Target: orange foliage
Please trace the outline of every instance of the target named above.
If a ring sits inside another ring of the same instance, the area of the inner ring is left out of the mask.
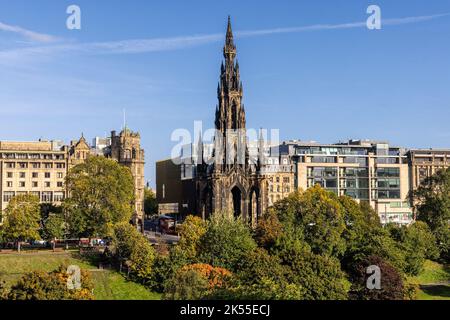
[[[203,264],[199,263],[197,264],[187,265],[181,268],[180,272],[193,271],[197,272],[203,277],[208,280],[209,285],[209,289],[218,288],[225,286],[226,281],[230,279],[232,275],[232,273],[226,269],[218,267],[214,267],[208,264]]]

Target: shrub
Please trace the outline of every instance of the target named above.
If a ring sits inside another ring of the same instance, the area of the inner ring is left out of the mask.
[[[81,276],[81,289],[68,289],[67,282],[68,278],[67,269],[65,266],[61,266],[60,268],[50,273],[36,271],[25,274],[16,284],[11,287],[7,298],[11,300],[93,300],[93,296],[92,292],[93,286],[89,276],[87,272],[82,271]]]
[[[352,286],[350,296],[352,299],[363,300],[400,300],[404,299],[406,293],[401,274],[381,257],[374,255],[355,265],[350,273],[350,278],[352,282]],[[367,268],[372,265],[379,266],[381,273],[381,289],[367,289],[367,280],[369,276],[366,272]]]

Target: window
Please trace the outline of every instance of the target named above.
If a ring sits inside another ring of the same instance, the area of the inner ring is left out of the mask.
[[[400,190],[378,190],[378,199],[399,199],[400,197]]]
[[[276,177],[276,182],[279,183],[280,181],[280,177]]]
[[[336,177],[337,175],[337,168],[333,168],[317,167],[308,168],[308,175],[311,177],[327,177],[325,178]]]
[[[13,186],[13,182],[12,181],[8,181],[7,183],[7,187],[10,188],[14,187]]]
[[[19,175],[19,177],[23,179],[24,178],[26,177],[26,173],[24,172],[20,172]]]
[[[63,182],[57,182],[57,186],[58,188],[62,188],[63,186]]]
[[[290,178],[288,177],[284,177],[283,180],[284,183],[290,183]]]
[[[15,168],[15,163],[9,162],[7,163],[6,164],[6,168]]]
[[[376,173],[378,177],[400,177],[400,169],[398,168],[377,168],[376,171]]]
[[[47,179],[51,177],[51,176],[50,172],[46,172],[45,174],[45,178],[47,178]]]
[[[57,163],[56,166],[56,168],[60,169],[65,168],[65,164],[63,163]]]
[[[58,172],[57,176],[60,180],[61,179],[64,177],[64,174],[61,172]]]
[[[15,192],[4,192],[3,195],[3,200],[4,202],[8,202],[15,196]]]
[[[8,178],[13,178],[13,172],[8,172],[7,175]]]
[[[46,188],[50,188],[51,184],[51,183],[47,181],[46,183],[45,181],[45,186]]]
[[[53,196],[53,201],[58,202],[62,202],[64,199],[64,192],[55,192]]]
[[[315,163],[334,163],[336,162],[336,158],[334,157],[321,157],[315,156],[317,157],[312,157],[312,162]]]
[[[367,169],[363,168],[345,168],[344,175],[348,177],[356,177],[354,176],[362,177],[366,177],[368,176],[368,172]]]
[[[397,158],[376,158],[376,161],[374,161],[378,164],[394,164],[398,163],[398,162]]]
[[[39,187],[38,186],[38,182],[34,181],[32,183],[32,187],[35,188]]]
[[[41,168],[40,167],[40,163],[32,163],[32,168],[37,169]]]
[[[328,188],[337,188],[337,181],[336,179],[332,179],[330,180],[325,180],[325,187]]]
[[[24,181],[20,181],[19,183],[19,187],[24,188],[25,186],[25,182]]]
[[[26,163],[21,162],[20,164],[19,162],[19,168],[22,168],[23,169],[28,167],[28,164]]]
[[[391,188],[396,189],[400,188],[400,179],[378,179],[377,184],[378,188]]]
[[[346,195],[355,199],[369,200],[369,191],[364,189],[348,189],[346,190],[345,191],[345,195]]]
[[[52,163],[45,163],[44,168],[49,169],[51,169],[53,167]]]
[[[32,174],[32,178],[36,179],[37,177],[38,179],[38,173],[37,172],[33,172]]]
[[[52,192],[42,192],[42,196],[41,201],[44,202],[52,202]]]

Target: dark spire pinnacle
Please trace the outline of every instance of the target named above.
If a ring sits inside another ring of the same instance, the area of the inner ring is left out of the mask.
[[[228,20],[228,25],[227,29],[225,45],[224,50],[224,54],[226,59],[233,61],[236,54],[236,48],[234,42],[233,34],[231,24],[231,19],[229,15]]]
[[[229,14],[228,16],[228,21],[227,32],[226,39],[229,40],[233,41],[233,36],[231,22],[231,18]],[[227,42],[228,44],[228,41]]]

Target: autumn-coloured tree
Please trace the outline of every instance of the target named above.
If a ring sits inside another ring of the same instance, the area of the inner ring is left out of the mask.
[[[167,284],[165,288],[164,297],[165,299],[176,300],[181,300],[204,299],[213,294],[215,290],[222,289],[227,286],[232,277],[232,273],[224,268],[216,267],[206,264],[194,264],[190,265],[187,265],[179,269],[173,277]]]
[[[268,249],[272,247],[276,242],[277,239],[281,236],[283,232],[282,225],[279,220],[277,214],[272,210],[270,210],[266,213],[265,213],[259,221],[257,226],[255,230],[255,239],[260,247]]]
[[[207,226],[205,221],[198,217],[190,215],[186,218],[181,227],[180,234],[180,240],[178,244],[181,250],[183,250],[186,255],[187,259],[193,259],[197,256],[201,237],[205,234],[207,230]]]

